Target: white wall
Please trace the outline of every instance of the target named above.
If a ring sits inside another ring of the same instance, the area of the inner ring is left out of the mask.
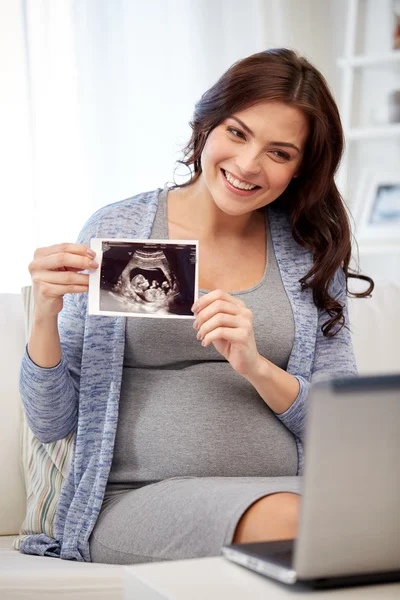
[[[0,186],[0,203],[2,231],[2,248],[0,254],[1,277],[0,282],[0,291],[17,291],[13,277],[16,272],[26,277],[29,254],[24,248],[32,248],[34,236],[32,225],[34,220],[32,155],[32,146],[30,124],[30,113],[28,93],[28,83],[26,75],[24,46],[25,42],[23,22],[22,2],[8,2],[0,1],[0,163],[1,167]]]

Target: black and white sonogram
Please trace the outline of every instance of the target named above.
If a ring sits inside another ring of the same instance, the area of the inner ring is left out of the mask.
[[[89,314],[117,316],[168,318],[195,318],[190,308],[198,297],[198,241],[137,240],[93,238],[90,246],[96,253],[96,260],[99,265],[98,269],[89,275]]]

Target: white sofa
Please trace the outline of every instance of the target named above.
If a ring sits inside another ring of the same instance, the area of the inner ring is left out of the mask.
[[[91,598],[116,600],[123,597],[123,566],[72,562],[51,558],[24,555],[12,549],[12,542],[17,535],[24,517],[25,505],[25,489],[20,457],[20,427],[22,410],[18,389],[19,367],[25,344],[25,332],[24,313],[21,296],[16,294],[0,294],[0,328],[2,339],[0,350],[0,477],[2,482],[0,498],[0,596],[1,600],[49,598],[62,591],[63,600],[74,600]],[[400,373],[400,354],[399,350],[400,330],[400,283],[378,282],[372,299],[350,299],[349,304],[353,341],[360,374]]]

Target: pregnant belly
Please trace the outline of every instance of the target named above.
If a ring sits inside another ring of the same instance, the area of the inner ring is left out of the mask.
[[[182,370],[124,368],[117,433],[112,467],[109,482],[128,483],[161,479],[186,475],[195,476],[244,477],[297,475],[297,448],[293,435],[277,418],[250,384],[234,371],[228,363],[196,363]]]

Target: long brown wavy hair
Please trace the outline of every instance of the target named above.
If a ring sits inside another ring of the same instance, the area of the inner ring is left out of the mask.
[[[184,159],[176,161],[191,169],[191,179],[177,187],[191,186],[202,174],[201,155],[210,132],[232,114],[246,109],[260,101],[277,100],[300,109],[308,120],[309,132],[298,177],[292,180],[282,195],[276,201],[288,212],[293,238],[302,246],[313,253],[314,263],[310,271],[299,280],[302,289],[311,288],[315,305],[325,310],[331,318],[322,325],[323,336],[330,337],[336,335],[345,324],[344,305],[330,295],[329,288],[336,271],[342,266],[346,279],[346,294],[358,297],[369,296],[375,285],[370,277],[349,271],[351,256],[351,230],[345,206],[334,179],[344,149],[344,136],[338,109],[325,79],[320,72],[303,57],[286,48],[278,48],[257,53],[234,63],[209,90],[205,92],[196,104],[190,125],[192,129],[191,139],[183,150]],[[369,282],[368,290],[358,293],[349,293],[347,280],[352,277]]]

